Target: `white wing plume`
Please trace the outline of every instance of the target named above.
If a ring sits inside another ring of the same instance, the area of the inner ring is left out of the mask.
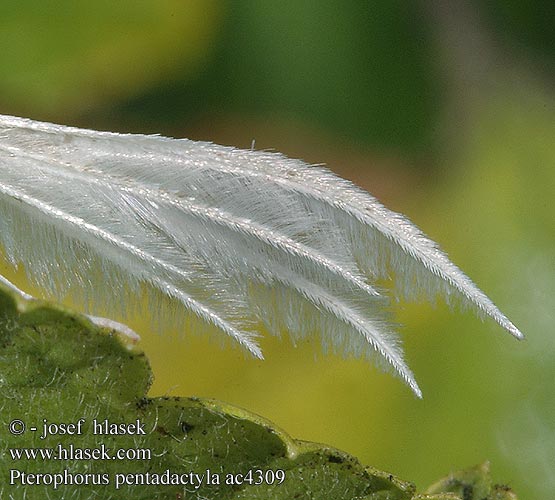
[[[325,346],[357,355],[378,354],[420,397],[420,391],[383,314],[387,301],[372,284],[393,274],[397,293],[408,296],[423,292],[447,296],[453,291],[519,339],[523,335],[471,281],[432,242],[404,217],[388,210],[367,193],[324,169],[272,153],[240,150],[207,143],[139,135],[126,135],[78,129],[0,115],[0,242],[12,263],[23,262],[30,274],[50,295],[60,298],[69,292],[81,299],[87,308],[108,307],[112,314],[126,315],[137,301],[130,296],[146,293],[159,320],[170,318],[191,329],[199,320],[233,338],[256,357],[263,358],[255,337],[261,324],[274,334],[286,331],[295,339],[314,333],[322,334]],[[168,301],[183,308],[167,307]]]

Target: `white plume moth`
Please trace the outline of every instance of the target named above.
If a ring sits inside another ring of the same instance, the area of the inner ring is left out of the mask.
[[[210,329],[227,335],[256,357],[263,358],[257,340],[259,324],[273,332],[286,332],[296,339],[318,331],[327,347],[353,355],[376,357],[397,372],[419,397],[421,393],[384,314],[387,299],[374,285],[394,270],[394,290],[401,295],[454,293],[484,315],[490,316],[517,339],[523,335],[495,305],[464,275],[430,239],[404,217],[385,208],[373,196],[326,170],[273,153],[238,149],[182,139],[91,131],[0,115],[0,240],[11,263],[23,262],[31,277],[49,296],[60,297],[72,292],[90,309],[102,308],[123,319],[145,287],[153,310],[162,310],[161,320],[174,320],[189,325],[200,322]]]

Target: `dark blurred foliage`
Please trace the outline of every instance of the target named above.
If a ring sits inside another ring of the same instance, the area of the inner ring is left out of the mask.
[[[431,56],[430,37],[420,11],[415,4],[397,0],[326,2],[299,2],[292,0],[280,2],[256,2],[240,0],[229,3],[212,61],[193,82],[175,80],[160,88],[152,89],[113,112],[148,119],[152,116],[167,123],[184,123],[198,112],[224,113],[229,112],[293,116],[301,120],[327,128],[335,134],[366,143],[376,148],[409,152],[429,149],[438,106],[438,87]]]
[[[551,73],[555,68],[555,2],[539,0],[524,2],[517,0],[474,0],[475,5],[489,22],[497,36],[517,49],[524,49],[528,55],[542,64],[546,65]]]
[[[15,2],[8,0],[2,4],[0,39],[3,49],[0,60],[5,82],[0,82],[0,101],[7,112],[101,128],[168,133],[191,132],[195,123],[207,116],[246,115],[268,120],[297,121],[378,152],[413,159],[406,164],[423,168],[446,136],[438,127],[453,84],[445,74],[446,56],[435,10],[457,10],[467,2],[427,0],[412,2],[397,0],[333,0],[298,2],[291,0],[279,2],[242,0],[226,1],[167,0],[135,4],[134,8],[101,0],[96,2],[38,1]],[[552,22],[555,17],[552,2],[476,1],[472,4],[484,21],[482,26],[496,45],[506,43],[508,60],[522,49],[551,76],[554,50]],[[461,19],[460,29],[463,34],[467,27]]]

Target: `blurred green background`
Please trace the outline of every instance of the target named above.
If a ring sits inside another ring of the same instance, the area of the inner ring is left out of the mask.
[[[326,163],[332,170],[366,188],[391,209],[405,213],[449,254],[526,334],[528,340],[519,344],[490,321],[482,323],[470,312],[449,309],[443,304],[395,304],[407,358],[423,390],[425,399],[418,401],[400,381],[363,362],[321,355],[318,338],[294,348],[287,340],[264,339],[265,363],[246,358],[238,349],[222,350],[204,338],[175,332],[161,336],[148,333],[149,318],[135,318],[128,323],[143,334],[143,346],[151,360],[156,378],[151,394],[188,395],[217,398],[260,413],[298,438],[328,443],[355,455],[363,461],[416,482],[420,488],[449,471],[491,459],[495,479],[511,484],[522,498],[550,498],[555,488],[555,106],[553,21],[555,12],[552,2],[426,0],[410,2],[395,0],[247,1],[143,0],[128,2],[70,0],[3,0],[0,5],[0,113],[99,129],[186,137],[246,148],[274,149],[312,163]],[[23,277],[1,263],[0,272],[31,292]]]

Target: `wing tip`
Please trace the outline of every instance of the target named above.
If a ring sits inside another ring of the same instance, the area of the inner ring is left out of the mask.
[[[410,379],[406,380],[407,383],[415,395],[419,400],[423,399],[423,395],[421,390],[419,386],[412,376]]]
[[[514,337],[518,340],[525,340],[525,337],[523,333],[511,322],[507,320],[507,324],[502,326]]]
[[[524,340],[525,338],[524,334],[500,311],[496,307],[492,314],[490,314],[501,327],[518,340]]]

